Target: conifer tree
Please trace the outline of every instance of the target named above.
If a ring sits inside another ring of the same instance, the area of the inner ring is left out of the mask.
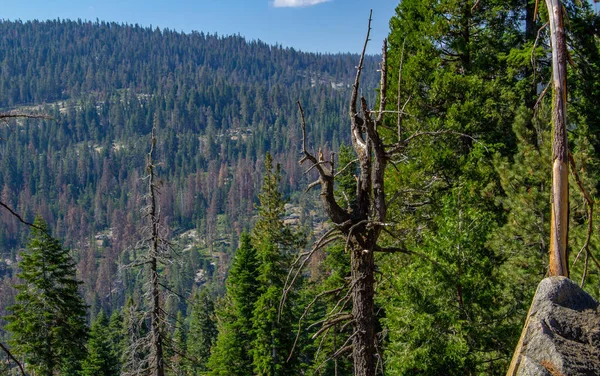
[[[108,325],[108,335],[109,341],[111,348],[111,356],[117,360],[117,371],[120,375],[120,370],[122,366],[121,362],[123,358],[124,348],[124,341],[126,337],[126,334],[124,326],[124,321],[121,309],[118,309],[113,311],[110,317]]]
[[[216,322],[214,302],[207,289],[204,289],[200,292],[195,292],[189,320],[189,329],[187,337],[187,351],[188,357],[194,362],[190,367],[191,374],[195,374],[207,371],[207,364],[214,344],[218,334]]]
[[[548,53],[544,50],[547,30],[542,29],[536,42],[539,23],[534,20],[534,2],[441,1],[434,4],[405,0],[400,5],[392,22],[390,59],[402,70],[391,69],[392,86],[399,84],[397,103],[407,104],[398,120],[405,135],[422,130],[451,130],[467,134],[476,139],[443,137],[418,145],[417,149],[408,150],[396,173],[388,174],[387,186],[398,191],[398,205],[392,209],[408,248],[422,253],[422,257],[410,258],[389,256],[382,271],[388,275],[401,268],[403,273],[396,273],[390,278],[393,287],[385,291],[381,302],[386,310],[389,345],[386,352],[387,372],[395,374],[503,374],[517,340],[522,318],[538,281],[546,274],[549,224],[550,151],[547,128],[549,95],[544,96],[543,88],[550,79]],[[593,56],[597,56],[597,48],[581,42],[591,30],[591,24],[582,21],[583,12],[572,12],[570,21],[580,29],[580,34],[570,36],[576,63],[571,69],[583,76],[594,77]],[[594,138],[589,128],[593,123],[580,114],[570,138],[571,145],[580,145],[582,164],[588,171],[594,168],[589,157]],[[570,91],[573,103],[582,104],[595,94]],[[569,229],[569,237],[578,238],[581,247],[584,239],[580,226]],[[587,7],[566,1],[568,11]],[[469,224],[470,235],[461,230],[460,223]],[[584,219],[586,212],[580,205],[577,210]],[[460,259],[450,252],[460,249]]]
[[[169,375],[180,376],[186,375],[187,359],[186,352],[187,354],[186,333],[186,325],[182,312],[178,310],[175,323],[176,327],[172,335],[171,346],[167,347],[167,353],[170,358],[170,368],[167,372]]]
[[[255,249],[251,243],[250,235],[242,233],[239,247],[235,254],[226,283],[227,293],[220,303],[217,313],[218,336],[210,356],[208,366],[212,376],[244,376],[253,374],[251,343],[253,337],[252,320],[259,285],[257,280],[259,265]]]
[[[117,376],[119,373],[119,359],[113,351],[109,325],[109,320],[102,309],[91,326],[90,333],[90,337],[87,346],[88,353],[82,364],[81,376]]]
[[[12,335],[10,342],[15,353],[24,357],[31,370],[42,376],[52,376],[59,370],[68,366],[72,370],[76,369],[79,362],[86,354],[85,345],[88,333],[85,321],[86,307],[78,291],[80,283],[75,277],[75,264],[68,251],[57,240],[50,236],[48,226],[43,219],[37,217],[32,228],[31,237],[19,265],[21,271],[18,275],[22,283],[16,286],[18,293],[16,297],[16,304],[11,307],[12,314],[6,317],[8,324],[6,328]]]
[[[283,287],[291,257],[301,245],[301,236],[293,232],[290,226],[284,224],[283,219],[285,212],[285,202],[279,188],[281,176],[280,165],[274,166],[271,155],[267,153],[265,159],[265,168],[262,188],[259,195],[258,220],[252,232],[253,243],[257,250],[257,256],[259,263],[257,282],[259,282],[259,295],[256,302],[252,319],[254,334],[252,345],[254,370],[255,374],[272,376],[293,374],[296,361],[292,359],[288,360],[294,337],[292,327],[294,319],[293,304],[296,292],[292,291],[287,292],[287,307],[280,308],[280,303],[283,293]]]

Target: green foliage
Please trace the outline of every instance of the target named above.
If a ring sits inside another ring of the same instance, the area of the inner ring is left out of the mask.
[[[189,368],[191,374],[198,374],[198,372],[204,372],[208,370],[207,363],[208,363],[212,348],[215,343],[218,334],[214,303],[212,298],[207,290],[204,289],[200,292],[196,292],[193,301],[189,318],[189,330],[187,336],[186,348],[188,357],[194,361]]]
[[[253,336],[253,332],[251,319],[253,314],[259,286],[257,279],[259,265],[255,248],[251,244],[250,236],[246,233],[242,233],[240,240],[240,245],[234,257],[226,284],[227,288],[227,293],[220,303],[217,313],[218,323],[218,336],[210,356],[208,364],[210,375],[217,376],[237,375],[243,376],[252,374],[252,366],[251,343]]]
[[[119,373],[121,366],[121,362],[123,358],[124,350],[124,340],[126,337],[126,332],[124,326],[124,319],[121,310],[116,310],[111,313],[108,325],[108,332],[107,334],[109,339],[111,356],[112,358],[117,359],[117,372]]]
[[[62,246],[59,241],[50,236],[48,226],[41,218],[37,216],[31,231],[31,237],[19,263],[21,271],[18,276],[21,281],[17,286],[16,304],[9,308],[13,313],[5,318],[10,323],[5,327],[12,335],[10,342],[15,353],[25,358],[30,368],[41,375],[52,375],[60,369],[67,366],[73,369],[86,353],[85,344],[87,337],[87,328],[85,322],[86,307],[77,291],[81,283],[75,279],[75,265],[67,249]]]
[[[180,310],[177,314],[175,324],[175,329],[171,337],[170,343],[168,343],[166,352],[169,358],[169,367],[166,371],[167,375],[182,376],[187,374],[188,359],[190,359],[187,352],[186,333],[186,324],[184,321],[183,315]],[[208,347],[209,351],[210,347]]]
[[[387,374],[503,374],[516,341],[535,286],[546,273],[550,177],[549,95],[539,97],[549,78],[548,52],[540,41],[547,37],[543,28],[538,42],[534,44],[540,24],[533,21],[534,3],[529,1],[487,2],[445,0],[432,3],[406,0],[401,2],[392,21],[390,60],[393,66],[399,66],[404,45],[401,103],[410,98],[402,124],[405,138],[416,132],[444,130],[466,134],[474,138],[445,134],[432,138],[423,138],[407,147],[401,163],[386,173],[388,192],[394,191],[397,199],[390,211],[399,239],[387,238],[421,254],[410,256],[386,255],[383,270],[390,278],[380,300],[386,314],[385,322],[389,335],[386,348]],[[593,83],[597,74],[598,41],[592,42],[594,17],[589,11],[589,4],[567,1],[571,47],[578,62],[570,67],[569,139],[580,177],[589,194],[595,195],[598,175],[595,121],[590,120],[598,109],[588,101],[600,94]],[[578,250],[585,244],[587,215],[583,199],[572,176],[570,193],[572,218],[569,239],[572,249]],[[391,68],[391,92],[395,92],[398,72]],[[571,275],[579,277],[582,272],[581,259]],[[397,135],[383,130],[385,137],[394,140]]]
[[[512,353],[513,340],[518,330],[509,319],[514,302],[511,295],[505,295],[506,280],[499,270],[502,261],[501,256],[486,245],[488,235],[496,226],[492,216],[484,210],[472,205],[467,190],[456,190],[445,199],[443,208],[434,220],[435,228],[422,233],[422,241],[412,249],[423,255],[408,260],[404,257],[395,258],[395,263],[402,263],[403,272],[394,277],[391,289],[392,301],[386,302],[386,324],[389,328],[388,362],[387,369],[390,374],[451,375],[462,375],[488,373],[494,374],[503,372]]]
[[[522,105],[533,106],[536,97],[532,80],[544,71],[532,69],[524,57],[532,52],[531,23],[522,21],[532,16],[528,1],[485,2],[447,0],[431,3],[408,0],[401,2],[392,21],[390,60],[393,66],[398,67],[404,48],[400,104],[410,98],[405,110],[409,115],[401,120],[404,139],[418,132],[447,132],[435,135],[415,137],[405,151],[402,161],[386,172],[387,192],[394,192],[396,200],[389,209],[390,217],[396,224],[394,230],[397,237],[387,237],[385,241],[397,244],[418,253],[412,256],[384,255],[382,271],[389,276],[389,285],[384,284],[379,302],[385,311],[385,324],[389,334],[386,347],[387,373],[395,375],[422,374],[502,374],[518,337],[522,308],[520,290],[511,291],[511,275],[500,271],[509,254],[489,244],[488,240],[504,223],[506,214],[498,202],[503,193],[501,171],[494,166],[495,157],[510,161],[519,140],[512,130],[517,117],[525,128],[531,128],[532,112],[516,110]],[[390,69],[391,92],[395,92],[398,75],[397,69]],[[395,140],[397,135],[384,133],[385,137]]]
[[[119,375],[119,359],[113,351],[113,344],[110,333],[109,320],[102,309],[91,327],[89,339],[87,345],[88,355],[82,362],[80,376],[115,376]]]
[[[291,350],[294,337],[292,326],[294,315],[293,309],[297,286],[286,293],[286,305],[280,308],[280,302],[283,295],[283,289],[291,257],[296,253],[303,243],[303,235],[299,233],[294,233],[291,227],[283,223],[285,204],[280,188],[281,173],[279,165],[274,167],[271,155],[267,153],[265,159],[265,169],[262,188],[259,195],[258,220],[252,232],[253,243],[257,250],[257,257],[259,264],[257,280],[260,284],[252,318],[254,338],[252,342],[252,348],[254,371],[256,375],[284,375],[296,373],[297,359],[287,360]]]
[[[529,302],[533,292],[532,288],[543,278],[547,271],[550,206],[549,200],[551,181],[551,152],[550,146],[551,142],[549,112],[547,107],[530,122],[532,112],[521,106],[513,125],[513,131],[518,140],[518,149],[511,159],[498,157],[495,163],[497,168],[504,195],[496,198],[508,213],[505,224],[491,238],[491,246],[506,255],[506,271],[512,275],[512,288],[515,295],[522,294],[521,300],[525,302],[520,312],[527,309],[525,305]]]

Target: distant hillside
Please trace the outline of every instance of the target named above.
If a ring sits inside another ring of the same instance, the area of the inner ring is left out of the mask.
[[[283,187],[288,195],[305,188],[307,181],[297,163],[301,140],[296,103],[300,99],[306,109],[312,143],[336,150],[346,139],[348,95],[358,59],[356,55],[326,55],[301,52],[258,42],[248,42],[241,36],[222,37],[200,33],[191,34],[112,23],[56,20],[25,22],[0,21],[0,107],[4,110],[18,109],[49,114],[54,120],[16,121],[0,128],[0,192],[2,199],[30,220],[40,212],[59,236],[73,249],[79,260],[79,273],[85,282],[86,300],[96,308],[120,305],[129,281],[119,281],[119,288],[115,287],[118,261],[124,249],[136,243],[139,226],[144,156],[149,146],[149,133],[154,122],[158,128],[157,159],[161,162],[159,174],[165,182],[162,189],[162,215],[175,234],[196,229],[203,249],[227,253],[234,249],[239,232],[251,224],[264,154],[269,150],[284,169]],[[7,287],[14,276],[11,267],[28,231],[6,212],[0,212],[0,278]],[[363,94],[375,97],[377,57],[367,57]],[[201,249],[190,267],[210,264]],[[310,214],[302,215],[301,224],[311,223]],[[302,203],[305,213],[311,213],[309,201]],[[11,304],[11,296],[0,296],[1,301]]]

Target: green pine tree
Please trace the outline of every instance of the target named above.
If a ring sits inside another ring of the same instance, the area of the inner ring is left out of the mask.
[[[88,353],[82,364],[81,376],[117,376],[119,373],[119,359],[113,351],[109,325],[109,320],[102,309],[91,326],[90,333],[90,337],[87,345]]]
[[[192,375],[200,372],[205,372],[208,370],[207,365],[211,352],[212,347],[215,343],[218,333],[215,314],[215,308],[213,300],[206,288],[199,292],[195,292],[189,319],[189,329],[187,339],[187,351],[188,357],[194,362],[189,367]]]
[[[170,365],[169,370],[167,370],[167,374],[177,376],[183,376],[187,374],[186,370],[188,362],[186,338],[187,333],[185,320],[181,311],[178,311],[176,316],[175,327],[170,344],[167,348],[167,353],[169,357]]]
[[[257,250],[257,256],[259,263],[259,274],[257,279],[260,283],[259,294],[252,319],[255,337],[252,343],[254,371],[256,375],[286,375],[295,373],[297,364],[297,357],[287,361],[294,339],[294,335],[292,327],[295,323],[294,300],[297,295],[298,285],[288,292],[286,298],[287,305],[280,311],[280,303],[283,292],[283,288],[291,257],[302,245],[302,239],[301,234],[293,232],[291,227],[283,223],[283,217],[285,213],[285,202],[279,188],[281,173],[279,164],[274,167],[271,155],[267,152],[265,160],[265,170],[262,187],[259,195],[258,220],[252,232],[253,243]]]
[[[494,163],[496,158],[511,158],[515,153],[518,139],[512,131],[515,118],[519,116],[526,127],[532,127],[532,111],[517,112],[521,105],[533,107],[537,98],[535,84],[543,72],[540,67],[532,70],[531,61],[535,25],[532,4],[524,0],[487,2],[448,0],[430,3],[413,0],[401,1],[391,22],[390,47],[390,92],[399,93],[399,99],[388,102],[391,110],[406,102],[405,115],[395,123],[401,128],[393,133],[382,129],[385,138],[406,139],[421,132],[406,149],[401,163],[389,167],[386,177],[386,191],[395,193],[389,211],[391,236],[385,240],[423,255],[382,255],[382,272],[390,277],[379,301],[386,314],[385,323],[389,336],[386,351],[386,374],[501,374],[510,356],[520,329],[515,318],[522,312],[515,308],[516,300],[509,287],[510,277],[500,271],[508,255],[486,242],[507,219],[497,198],[503,194],[501,179]]]
[[[240,240],[240,245],[234,257],[226,283],[227,294],[221,301],[217,313],[218,336],[215,344],[212,349],[208,364],[210,376],[244,376],[253,374],[251,343],[253,336],[252,319],[259,286],[257,279],[259,264],[257,258],[256,249],[252,246],[250,236],[246,233],[242,233]]]
[[[126,336],[124,325],[124,321],[123,316],[121,310],[114,310],[111,315],[109,320],[108,327],[108,334],[109,341],[111,348],[111,357],[117,360],[117,373],[120,374],[121,362],[123,358],[124,348],[124,340]]]
[[[18,293],[16,297],[16,304],[11,307],[12,314],[6,317],[8,324],[6,328],[12,335],[10,342],[13,347],[14,353],[24,357],[29,368],[37,374],[49,376],[53,375],[62,368],[76,369],[77,365],[86,354],[85,345],[88,333],[85,321],[86,307],[78,291],[80,283],[75,277],[75,264],[70,255],[68,250],[63,247],[59,241],[50,236],[48,226],[39,216],[34,222],[30,240],[19,264],[21,271],[18,275],[22,283],[16,286]]]

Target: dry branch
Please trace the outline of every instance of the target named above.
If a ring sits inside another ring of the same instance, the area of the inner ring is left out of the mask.
[[[5,344],[0,343],[0,349],[2,349],[10,359],[16,363],[21,372],[22,376],[27,376],[24,369],[22,365],[14,356],[8,349],[8,348],[3,345]]]

